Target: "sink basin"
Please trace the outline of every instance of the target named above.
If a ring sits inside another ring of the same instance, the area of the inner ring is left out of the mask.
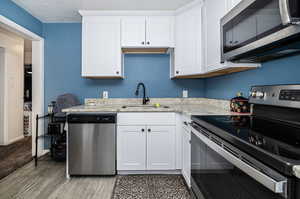
[[[121,107],[124,109],[129,108],[166,108],[166,109],[171,107],[163,105],[162,105],[159,107],[158,107],[154,105],[126,105]]]

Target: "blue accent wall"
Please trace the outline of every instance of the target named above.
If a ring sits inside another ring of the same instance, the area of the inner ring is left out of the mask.
[[[261,68],[253,70],[202,80],[169,80],[169,59],[168,55],[127,55],[125,59],[125,80],[97,80],[85,79],[81,77],[81,24],[77,23],[73,24],[44,24],[22,8],[18,6],[10,0],[0,0],[0,14],[35,33],[45,38],[45,105],[56,98],[60,94],[68,92],[76,94],[82,102],[85,97],[99,97],[103,90],[109,91],[109,97],[134,97],[134,90],[138,82],[142,81],[146,83],[150,97],[181,97],[181,91],[188,88],[190,97],[203,97],[221,99],[229,99],[236,95],[237,92],[242,91],[247,97],[251,85],[266,84],[300,84],[300,56],[295,56],[272,61],[264,63]]]
[[[37,19],[30,14],[22,8],[20,7],[10,0],[0,0],[0,15],[2,15],[8,18],[18,24],[39,35],[40,36],[42,36],[43,26],[42,22]]]
[[[300,84],[300,56],[292,56],[294,57],[289,57],[271,61],[263,63],[261,68],[253,70],[243,72],[235,73],[228,75],[205,79],[205,97],[209,98],[224,99],[230,99],[236,95],[236,93],[240,91],[244,93],[244,96],[248,96],[251,85],[258,85],[281,84]]]
[[[181,97],[183,88],[189,89],[189,97],[204,97],[204,80],[171,80],[169,77],[169,55],[132,55],[125,55],[125,79],[121,80],[116,79],[106,80],[81,78],[81,24],[77,23],[68,24],[64,23],[59,24],[51,23],[49,24],[44,24],[45,52],[45,106],[51,101],[55,99],[58,95],[65,93],[74,93],[83,102],[83,98],[91,98],[100,97],[100,93],[105,90],[109,91],[109,97],[114,98],[133,98],[136,87],[139,82],[145,82],[149,97]]]

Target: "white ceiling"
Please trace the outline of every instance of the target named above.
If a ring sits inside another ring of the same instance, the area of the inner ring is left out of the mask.
[[[22,7],[43,22],[47,23],[56,22],[77,22],[81,21],[81,17],[78,13],[78,10],[174,10],[194,0],[12,0],[17,4]]]

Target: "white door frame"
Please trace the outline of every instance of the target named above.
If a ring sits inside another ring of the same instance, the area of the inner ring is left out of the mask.
[[[35,153],[35,134],[36,114],[44,115],[44,38],[41,37],[7,18],[0,14],[0,27],[15,33],[21,36],[21,37],[32,41],[32,100],[32,155],[36,154]],[[44,139],[40,139],[38,147],[38,157],[44,154],[49,151],[44,149]],[[39,122],[39,135],[44,134],[44,123],[41,119]]]

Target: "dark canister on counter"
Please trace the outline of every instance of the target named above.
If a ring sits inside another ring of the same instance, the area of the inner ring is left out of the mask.
[[[250,107],[249,100],[246,98],[242,96],[244,95],[240,92],[238,92],[236,97],[232,98],[230,102],[230,108],[232,112],[241,113],[250,113]]]

